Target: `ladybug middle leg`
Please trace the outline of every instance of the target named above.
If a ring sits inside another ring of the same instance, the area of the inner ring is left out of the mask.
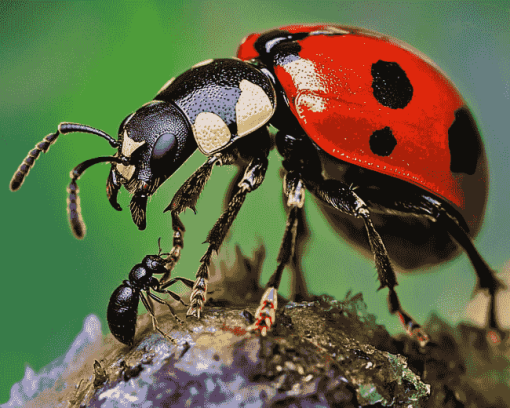
[[[268,156],[270,148],[270,138],[267,128],[263,127],[254,132],[255,137],[242,139],[238,143],[231,152],[223,153],[223,155],[228,155],[233,158],[226,163],[222,158],[224,164],[233,164],[235,158],[239,157],[249,161],[245,169],[243,176],[238,184],[238,189],[230,200],[227,208],[220,217],[210,231],[205,242],[210,244],[207,250],[200,260],[201,264],[196,274],[196,278],[190,298],[191,303],[186,316],[194,316],[199,318],[206,299],[207,285],[209,277],[209,267],[211,259],[213,253],[218,251],[230,228],[245,200],[247,194],[257,189],[262,183],[264,179],[268,164]]]
[[[258,330],[263,337],[271,328],[275,321],[275,314],[277,306],[277,294],[284,268],[292,258],[294,253],[296,242],[299,219],[299,211],[302,211],[305,195],[305,190],[303,182],[297,172],[292,171],[286,174],[283,182],[284,188],[284,194],[288,198],[287,205],[290,209],[288,215],[286,227],[283,239],[277,259],[278,267],[268,282],[267,288],[262,297],[254,316],[255,322],[247,328],[250,331]]]
[[[284,158],[283,165],[288,172],[284,184],[284,191],[288,198],[288,204],[291,208],[288,218],[287,226],[278,259],[280,263],[268,284],[268,288],[262,298],[255,316],[256,321],[249,329],[258,330],[264,335],[273,326],[277,299],[276,294],[283,269],[292,255],[296,238],[297,220],[297,211],[303,207],[304,199],[304,191],[303,184],[319,199],[334,208],[345,213],[363,219],[374,258],[380,283],[379,290],[388,286],[389,292],[388,299],[390,312],[398,315],[409,335],[414,336],[424,345],[430,339],[419,325],[401,306],[395,290],[397,283],[396,275],[389,259],[387,251],[380,236],[374,227],[367,204],[348,186],[341,181],[332,179],[326,180],[322,175],[322,166],[316,148],[306,135],[293,136],[281,131],[276,134],[276,144],[279,152]],[[294,129],[295,134],[301,134],[298,129]]]

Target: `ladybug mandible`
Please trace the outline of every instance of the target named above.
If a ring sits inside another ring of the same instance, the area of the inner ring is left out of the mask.
[[[130,208],[133,220],[140,230],[146,228],[146,205],[148,197],[185,162],[197,148],[207,157],[206,161],[179,189],[165,211],[171,211],[174,242],[165,266],[170,272],[180,257],[184,227],[178,215],[187,208],[193,209],[214,166],[244,162],[244,174],[227,208],[210,231],[206,241],[209,245],[197,273],[187,314],[199,318],[206,298],[209,265],[213,252],[218,251],[247,194],[260,186],[264,179],[272,137],[267,126],[272,125],[279,130],[274,138],[286,172],[283,188],[290,209],[276,270],[269,282],[255,315],[255,323],[249,328],[265,335],[274,323],[278,289],[284,268],[292,257],[300,211],[304,204],[305,188],[326,205],[363,221],[376,265],[381,288],[387,287],[390,312],[397,314],[408,333],[426,343],[428,336],[401,306],[395,291],[397,280],[385,246],[372,221],[372,211],[401,216],[407,214],[431,220],[442,227],[465,250],[474,266],[480,289],[488,290],[491,298],[488,325],[500,331],[495,316],[494,294],[503,286],[476,250],[468,234],[468,225],[458,210],[466,206],[466,187],[483,164],[483,149],[478,131],[465,102],[451,83],[432,62],[402,42],[367,30],[335,25],[295,25],[248,36],[239,47],[237,59],[206,60],[165,84],[155,98],[122,121],[117,141],[103,131],[79,124],[63,123],[32,150],[13,176],[10,187],[14,191],[20,187],[41,151],[46,152],[59,135],[74,132],[92,133],[104,138],[118,151],[115,155],[87,160],[73,169],[69,188],[68,211],[73,232],[79,238],[84,237],[85,227],[80,214],[77,180],[89,166],[102,162],[112,162],[107,184],[107,196],[112,206],[118,211],[117,195],[122,185],[132,194]],[[339,168],[346,165],[369,174],[369,179],[354,186],[340,175],[324,177],[325,161]],[[165,277],[158,282],[165,285]]]

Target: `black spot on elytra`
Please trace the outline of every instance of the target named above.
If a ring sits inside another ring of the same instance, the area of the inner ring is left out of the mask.
[[[401,109],[407,106],[411,100],[413,95],[413,88],[405,72],[398,63],[380,60],[372,65],[371,72],[373,79],[372,87],[374,96],[379,103],[392,109]]]
[[[462,107],[455,112],[455,119],[448,131],[448,139],[451,159],[450,170],[453,172],[462,172],[470,175],[474,174],[481,153],[480,136],[475,122],[470,112],[466,107]]]
[[[388,127],[383,127],[385,128],[374,131],[370,137],[369,144],[372,152],[379,156],[389,156],[392,152],[397,144],[397,141],[393,135],[392,130]]]

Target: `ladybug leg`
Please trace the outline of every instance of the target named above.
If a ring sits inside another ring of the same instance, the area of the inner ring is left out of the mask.
[[[490,297],[487,326],[490,331],[494,330],[496,336],[503,337],[505,333],[501,327],[497,322],[495,302],[496,292],[507,287],[502,281],[498,279],[495,273],[484,260],[477,250],[472,241],[463,228],[459,224],[456,218],[448,213],[448,211],[441,209],[439,213],[436,217],[439,223],[443,224],[448,232],[466,252],[475,270],[477,278],[477,283],[475,288],[475,292],[483,290],[487,290]]]
[[[183,234],[185,230],[184,226],[179,217],[175,212],[172,212],[172,227],[174,232],[173,237],[173,246],[166,259],[165,260],[166,264],[165,265],[166,272],[159,281],[160,285],[166,287],[167,282],[171,275],[171,273],[180,258],[181,251],[183,247]]]
[[[206,183],[210,178],[214,164],[221,163],[222,153],[218,153],[208,158],[208,159],[204,164],[193,173],[179,189],[174,196],[170,204],[164,211],[171,211],[173,215],[177,215],[184,211],[185,209],[190,208],[196,213],[196,209],[195,207],[199,197]]]
[[[371,205],[383,204],[384,207],[404,213],[410,213],[428,218],[434,221],[456,241],[464,250],[468,256],[476,272],[477,280],[475,292],[479,290],[487,291],[490,298],[487,325],[492,339],[503,338],[505,334],[501,326],[497,323],[495,301],[496,291],[506,288],[504,283],[499,280],[494,272],[485,261],[477,250],[468,234],[468,227],[462,216],[450,206],[431,196],[421,193],[417,194],[402,189],[398,191],[391,191],[391,193],[379,194],[370,197],[370,192],[365,191],[367,202]],[[399,192],[405,193],[399,196]]]
[[[179,216],[179,214],[189,207],[195,212],[196,203],[206,183],[210,177],[214,164],[221,159],[221,154],[212,155],[199,169],[197,169],[179,189],[174,196],[171,202],[163,212],[171,210],[173,235],[173,246],[167,258],[167,263],[165,266],[168,272],[159,280],[162,285],[170,278],[172,271],[180,258],[181,251],[183,247],[183,236],[185,228]]]
[[[287,205],[290,209],[288,216],[284,235],[277,260],[279,265],[267,284],[267,288],[261,299],[260,304],[255,313],[255,322],[246,329],[250,331],[259,331],[262,336],[265,336],[275,322],[275,314],[277,306],[277,291],[279,287],[284,268],[289,263],[293,256],[295,248],[299,218],[299,213],[304,205],[305,193],[304,185],[297,172],[291,171],[285,176],[284,183],[284,193],[288,198]]]
[[[200,318],[201,311],[206,299],[207,284],[209,277],[209,266],[213,251],[217,252],[227,234],[229,229],[237,215],[248,193],[255,190],[262,184],[267,168],[268,163],[267,156],[268,151],[265,151],[263,156],[253,158],[245,170],[244,175],[238,185],[239,188],[230,201],[227,208],[217,221],[209,233],[205,242],[209,243],[209,247],[201,259],[201,265],[197,271],[196,278],[190,298],[191,304],[187,312],[187,316],[193,316]]]
[[[424,345],[429,341],[429,337],[415,320],[406,312],[402,308],[394,288],[398,283],[385,246],[380,236],[373,225],[370,213],[366,204],[352,189],[345,184],[337,180],[324,180],[322,176],[314,175],[316,176],[305,180],[307,186],[315,196],[336,209],[363,220],[367,233],[371,249],[374,257],[379,280],[381,284],[379,290],[385,287],[389,288],[389,309],[392,314],[397,314],[409,335],[417,338],[420,343]]]

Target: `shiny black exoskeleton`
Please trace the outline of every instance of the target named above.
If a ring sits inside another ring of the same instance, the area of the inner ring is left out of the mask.
[[[154,328],[171,341],[175,341],[159,328],[154,312],[152,300],[162,304],[166,304],[174,318],[180,323],[183,323],[176,315],[172,307],[166,302],[151,291],[163,294],[168,294],[178,301],[187,306],[176,293],[165,289],[179,281],[192,288],[193,281],[181,277],[173,278],[162,285],[158,279],[153,277],[153,274],[162,274],[168,278],[170,272],[164,267],[168,263],[167,259],[163,259],[159,254],[145,256],[141,263],[134,266],[129,274],[129,280],[124,280],[122,284],[114,291],[110,299],[107,311],[107,319],[110,330],[114,337],[119,341],[129,346],[133,344],[136,328],[138,303],[140,299],[151,316]]]

